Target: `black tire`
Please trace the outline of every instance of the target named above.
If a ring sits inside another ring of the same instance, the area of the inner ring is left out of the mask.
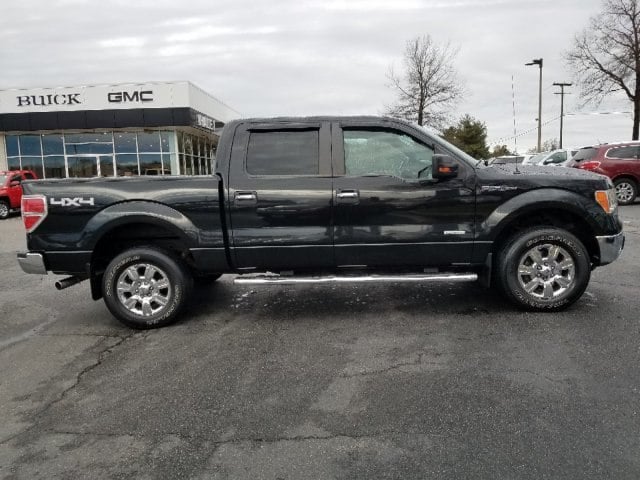
[[[5,200],[0,200],[0,220],[4,220],[4,219],[8,218],[10,211],[10,207],[9,203]]]
[[[633,203],[637,195],[638,187],[635,181],[631,179],[627,178],[619,178],[614,181],[614,184],[619,205],[628,205]]]
[[[496,279],[506,297],[521,308],[532,311],[557,311],[567,308],[580,298],[588,285],[591,270],[588,252],[580,240],[564,229],[550,227],[535,227],[520,231],[509,238],[497,256]]]
[[[106,268],[102,283],[103,297],[108,310],[123,324],[136,329],[149,329],[162,327],[173,323],[186,304],[193,288],[193,279],[180,260],[155,247],[136,247],[117,255]]]
[[[195,284],[200,285],[208,285],[212,284],[218,280],[222,275],[222,274],[217,273],[215,274],[198,275],[194,276],[194,280]]]

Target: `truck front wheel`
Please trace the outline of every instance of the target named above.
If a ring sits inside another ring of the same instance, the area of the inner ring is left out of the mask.
[[[110,262],[105,271],[102,285],[104,301],[111,313],[120,321],[131,328],[142,329],[158,328],[173,323],[186,303],[192,288],[193,280],[180,260],[159,249],[152,247],[136,247],[121,253]]]
[[[497,280],[507,298],[524,309],[538,311],[559,311],[569,306],[579,299],[585,290],[590,279],[590,262],[587,250],[579,239],[565,230],[554,227],[534,227],[517,233],[510,238],[499,253],[497,263]]]

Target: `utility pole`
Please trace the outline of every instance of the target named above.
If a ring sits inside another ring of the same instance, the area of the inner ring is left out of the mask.
[[[564,96],[565,94],[564,87],[572,86],[572,84],[570,83],[554,82],[552,85],[561,87],[561,92],[553,92],[557,95],[561,95],[561,100],[560,123],[560,131],[559,144],[559,148],[563,148],[563,125],[564,107],[563,109],[564,101]]]
[[[537,151],[540,152],[541,150],[541,129],[542,123],[541,119],[542,105],[542,78],[543,58],[538,58],[540,59],[535,59],[530,62],[525,64],[526,66],[537,65],[539,66],[539,87],[538,110],[538,128]]]

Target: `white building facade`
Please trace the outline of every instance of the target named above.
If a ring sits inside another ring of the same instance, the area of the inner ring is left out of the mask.
[[[39,178],[66,178],[73,177],[155,175],[207,175],[213,173],[219,130],[230,120],[239,118],[240,114],[194,85],[186,82],[157,82],[46,88],[0,90],[0,170],[33,169]]]

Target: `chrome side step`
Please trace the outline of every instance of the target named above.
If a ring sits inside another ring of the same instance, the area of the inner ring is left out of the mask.
[[[430,282],[463,282],[476,281],[479,276],[475,273],[437,273],[435,274],[418,274],[396,275],[368,275],[364,276],[344,275],[336,275],[305,277],[301,276],[261,275],[243,275],[235,278],[233,283],[241,285],[272,284],[288,285],[299,284],[345,283],[401,282],[409,283]]]

